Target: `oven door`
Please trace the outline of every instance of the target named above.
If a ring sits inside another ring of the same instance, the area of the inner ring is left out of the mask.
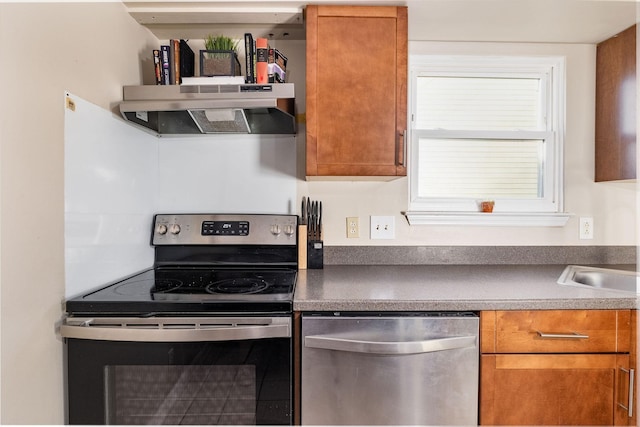
[[[59,330],[66,341],[68,417],[69,424],[134,424],[283,425],[291,424],[292,368],[291,317],[180,318],[68,318]]]

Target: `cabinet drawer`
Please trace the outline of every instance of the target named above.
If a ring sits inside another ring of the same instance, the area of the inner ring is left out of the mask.
[[[495,311],[481,312],[481,352],[486,353],[573,353],[628,352],[630,348],[630,310],[537,310],[535,311]]]

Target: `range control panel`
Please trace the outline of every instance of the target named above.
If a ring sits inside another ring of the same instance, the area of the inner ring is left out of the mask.
[[[249,221],[204,221],[202,224],[202,235],[226,235],[231,236],[236,235],[241,236],[245,236],[249,235]]]
[[[240,244],[281,245],[295,245],[297,241],[297,225],[298,217],[293,215],[243,214],[159,214],[154,217],[154,224],[152,238],[152,245],[212,245],[223,244],[227,245]]]

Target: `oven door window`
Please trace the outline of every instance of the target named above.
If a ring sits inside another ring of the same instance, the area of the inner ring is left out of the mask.
[[[185,343],[146,343],[67,339],[69,424],[115,424],[138,425],[142,424],[203,425],[254,425],[258,424],[283,425],[291,424],[291,341],[288,337],[227,342]]]
[[[105,377],[107,405],[106,419],[108,424],[190,424],[239,424],[250,425],[256,423],[256,379],[255,366],[231,365],[209,366],[198,365],[192,366],[152,366],[117,365],[105,367]]]

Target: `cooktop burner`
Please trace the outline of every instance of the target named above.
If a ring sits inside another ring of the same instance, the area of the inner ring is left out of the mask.
[[[268,289],[271,285],[263,279],[257,278],[238,278],[236,279],[226,279],[215,282],[206,287],[206,291],[210,293],[249,294],[253,294],[262,292]]]
[[[196,268],[192,269],[178,268],[156,268],[155,273],[155,281],[151,292],[156,296],[163,294],[207,295],[214,294],[250,295],[261,294],[286,294],[292,291],[295,280],[295,271],[288,269],[253,270],[246,270],[207,268]]]

